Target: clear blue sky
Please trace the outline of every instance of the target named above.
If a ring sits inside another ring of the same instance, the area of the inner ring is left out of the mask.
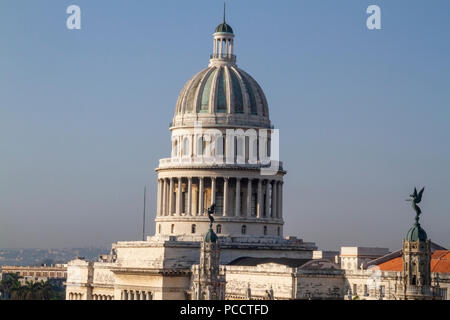
[[[413,222],[414,213],[405,200],[415,185],[427,187],[424,198],[422,224],[433,241],[450,247],[450,40],[450,1],[317,0],[245,1],[228,1],[228,21],[235,30],[238,65],[254,76],[264,89],[269,101],[272,121],[281,131],[281,156],[288,171],[285,186],[285,234],[316,242],[322,249],[336,249],[342,245],[380,246],[396,249]],[[189,78],[207,65],[212,46],[212,32],[221,19],[223,2],[214,0],[174,1],[1,0],[0,9],[0,247],[53,247],[104,246],[118,240],[132,240],[140,238],[143,185],[149,185],[150,220],[154,218],[156,193],[156,168],[159,159],[169,156],[170,135],[168,130],[178,93]],[[382,9],[382,31],[369,31],[366,27],[366,7],[377,3]],[[82,31],[66,30],[66,8],[73,3],[82,8]],[[153,234],[153,222],[149,221],[148,229]]]

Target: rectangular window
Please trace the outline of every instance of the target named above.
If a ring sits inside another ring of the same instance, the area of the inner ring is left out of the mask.
[[[442,298],[442,300],[448,300],[447,289],[448,288],[441,288],[440,291],[440,295]]]
[[[252,194],[251,209],[251,216],[255,217],[257,214],[257,194],[253,193],[255,194]]]
[[[187,213],[188,205],[188,192],[183,192],[182,195],[182,207],[181,209],[182,213]]]
[[[223,196],[223,192],[222,194],[216,193],[216,215],[220,215],[219,216],[223,214],[223,204],[224,199]]]
[[[383,285],[381,286],[380,287],[380,293],[383,298],[385,295],[385,293],[386,289],[384,285]]]

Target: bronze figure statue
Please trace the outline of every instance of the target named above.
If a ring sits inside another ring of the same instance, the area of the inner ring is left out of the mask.
[[[213,204],[212,204],[210,208],[207,209],[207,213],[210,220],[210,228],[212,229],[213,224],[214,222],[214,218],[213,216],[215,212],[215,207],[216,207],[215,203]]]
[[[417,205],[422,201],[422,196],[425,188],[426,187],[422,188],[420,192],[418,194],[416,188],[414,188],[414,193],[410,195],[411,199],[407,199],[407,201],[411,201],[412,202],[412,206],[416,213],[416,221],[420,220],[419,219],[419,217],[422,212],[421,208]]]

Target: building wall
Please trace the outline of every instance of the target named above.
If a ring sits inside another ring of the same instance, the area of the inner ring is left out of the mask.
[[[3,275],[8,273],[15,274],[25,278],[31,279],[35,278],[36,279],[63,279],[67,278],[67,265],[57,265],[53,266],[35,266],[37,267],[31,266],[3,266],[1,267]]]
[[[343,273],[339,271],[310,271],[300,270],[297,276],[296,291],[295,299],[331,300],[342,300],[344,296],[344,285],[345,281]]]
[[[368,262],[383,256],[389,253],[389,249],[385,248],[356,247],[342,247],[340,256],[341,264],[341,268],[347,270],[357,270],[361,268],[361,265],[368,263]]]
[[[371,300],[379,300],[380,298],[380,287],[384,287],[384,294],[381,298],[387,300],[395,300],[400,298],[396,293],[397,289],[401,289],[402,286],[401,281],[401,272],[383,271],[374,268],[367,270],[347,270],[346,274],[345,293],[346,297],[350,288],[352,292],[352,298],[358,297],[358,299]],[[449,291],[450,293],[450,274],[439,273],[439,283],[442,290],[446,291],[445,300],[450,300]],[[432,279],[436,278],[436,274],[432,274]]]
[[[293,289],[294,268],[290,268],[279,264],[264,264],[253,267],[243,266],[226,266],[226,279],[227,283],[226,288],[226,297],[231,300],[236,299],[246,299],[249,285],[250,285],[252,299],[268,299],[267,291],[272,288],[274,293],[274,298],[284,300],[293,299],[294,296]]]

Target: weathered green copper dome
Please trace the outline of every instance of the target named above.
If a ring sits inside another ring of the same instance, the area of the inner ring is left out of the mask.
[[[427,234],[423,228],[422,229],[419,223],[416,223],[408,232],[406,239],[408,241],[426,241],[428,237],[427,238]]]
[[[216,30],[215,28],[215,33],[227,33],[234,34],[232,27],[227,24],[225,22],[217,26]]]
[[[216,243],[218,242],[218,238],[217,236],[212,229],[211,227],[205,237],[205,242],[210,243]]]

